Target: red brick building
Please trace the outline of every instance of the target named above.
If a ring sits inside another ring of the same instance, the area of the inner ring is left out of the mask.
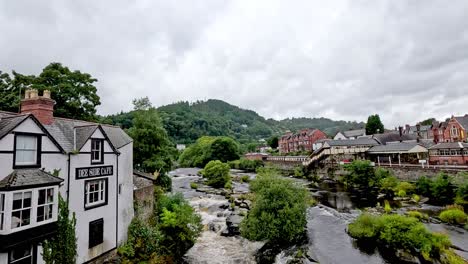
[[[429,148],[429,163],[435,165],[468,165],[468,143],[458,142],[443,142],[435,145]]]
[[[290,132],[285,134],[280,138],[278,143],[279,147],[279,153],[285,153],[303,151],[313,151],[313,144],[318,140],[327,138],[326,134],[318,129],[309,128],[307,129],[303,129],[298,132],[294,134]]]
[[[431,128],[433,133],[435,143],[444,142],[467,142],[468,118],[468,114],[466,115],[457,117],[453,116],[446,122],[434,122]]]

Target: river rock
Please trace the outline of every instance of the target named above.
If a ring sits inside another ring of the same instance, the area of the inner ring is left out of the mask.
[[[237,214],[233,214],[229,216],[228,216],[226,220],[227,230],[228,228],[229,235],[233,236],[235,235],[239,235],[240,233],[239,227],[241,222],[244,217]]]

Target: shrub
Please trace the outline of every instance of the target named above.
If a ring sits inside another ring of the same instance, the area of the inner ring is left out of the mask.
[[[194,210],[184,198],[181,193],[177,193],[178,194],[164,195],[160,196],[155,207],[156,223],[158,230],[161,234],[161,237],[158,251],[163,255],[173,256],[175,258],[182,258],[186,251],[192,247],[202,230],[201,217],[193,211]]]
[[[229,164],[232,169],[236,169],[243,170],[249,172],[255,172],[257,168],[262,167],[264,166],[263,161],[259,160],[251,160],[243,158],[238,160],[232,161],[230,161]]]
[[[412,194],[415,189],[415,186],[412,184],[408,182],[403,181],[399,183],[396,188],[398,192],[403,191],[405,192],[405,197],[406,195],[407,194]]]
[[[416,183],[416,192],[421,195],[428,197],[431,197],[432,195],[432,189],[431,191],[432,185],[432,181],[426,177],[423,176],[418,179]]]
[[[129,226],[128,231],[128,239],[122,246],[118,248],[118,254],[123,258],[123,263],[132,263],[136,261],[143,260],[149,260],[155,257],[159,253],[159,244],[161,240],[161,234],[156,228],[151,226],[146,222],[142,221],[137,217],[135,217]]]
[[[407,195],[405,190],[399,190],[397,194],[398,197],[406,197],[406,195]]]
[[[408,216],[416,218],[419,220],[427,220],[429,218],[428,215],[422,213],[418,211],[408,211],[407,214]]]
[[[185,149],[183,153],[179,156],[179,162],[181,166],[188,167],[204,167],[209,161],[214,160],[219,160],[225,162],[239,159],[239,147],[237,142],[231,138],[227,137],[219,137],[203,136],[198,139],[194,144]]]
[[[342,178],[345,184],[352,187],[363,188],[368,188],[378,186],[380,181],[378,177],[380,175],[376,175],[374,169],[369,161],[365,160],[355,160],[351,163],[345,165],[345,168],[349,173]]]
[[[392,209],[388,200],[385,200],[384,203],[384,209],[386,213],[390,213],[392,210]]]
[[[305,174],[304,173],[303,167],[301,166],[296,166],[294,169],[294,177],[296,177],[300,178],[304,177]]]
[[[467,222],[467,216],[464,211],[458,208],[453,208],[442,211],[439,216],[439,217],[442,221],[453,224],[463,224]]]
[[[224,188],[227,189],[232,190],[232,183],[233,182],[229,181],[225,183]]]
[[[229,172],[230,168],[229,165],[218,160],[214,161],[210,161],[205,167],[202,172],[203,177],[207,178],[207,184],[214,187],[224,187],[230,180]]]
[[[417,204],[420,200],[420,196],[416,194],[414,194],[413,193],[412,198]]]
[[[240,181],[243,182],[249,183],[248,182],[250,181],[250,177],[248,175],[245,175],[241,176],[241,177]]]
[[[468,205],[468,183],[466,183],[457,188],[456,203],[460,205],[464,206]]]
[[[396,177],[392,176],[388,176],[380,179],[380,190],[387,195],[393,195],[394,192],[398,184],[398,180]],[[376,175],[378,171],[382,171],[382,170],[386,171],[386,170],[379,168],[376,171]],[[379,173],[382,174],[382,172]]]
[[[298,238],[303,234],[306,223],[306,213],[308,194],[305,188],[290,180],[279,176],[272,171],[264,170],[259,174],[255,180],[251,181],[250,190],[254,193],[255,197],[251,209],[248,214],[243,220],[241,224],[241,235],[252,240],[267,240],[279,242],[286,242],[293,241]]]
[[[197,189],[198,188],[198,184],[194,182],[191,182],[190,185],[191,189]]]
[[[449,238],[445,235],[430,232],[421,222],[415,218],[395,214],[378,216],[374,216],[367,214],[363,214],[348,226],[348,232],[351,237],[360,240],[372,241],[376,243],[390,248],[396,250],[400,249],[414,255],[419,255],[428,260],[439,258],[440,254],[450,250],[451,244]]]
[[[450,178],[447,174],[441,173],[433,182],[431,187],[432,197],[430,197],[435,199],[432,201],[438,204],[452,204],[455,196],[455,189],[454,185],[450,182]]]

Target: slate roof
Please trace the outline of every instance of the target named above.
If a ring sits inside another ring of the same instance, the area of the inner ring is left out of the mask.
[[[421,125],[420,128],[420,132],[424,132],[429,130],[431,129],[431,125]],[[407,133],[411,132],[412,133],[417,133],[417,126],[415,125],[416,126],[411,126],[409,127],[409,131],[404,131]]]
[[[401,138],[398,131],[397,133],[395,130],[395,132],[391,132],[380,134],[376,134],[372,135],[372,139],[373,138],[379,142],[381,144],[386,144],[389,142],[394,142],[402,140],[403,141],[411,140],[415,140],[417,139],[417,135],[415,134],[402,134]]]
[[[330,140],[325,143],[329,145],[330,146],[374,146],[379,144],[375,139],[369,138],[358,138],[356,139],[334,140]]]
[[[368,150],[368,153],[375,153],[390,152],[388,153],[395,152],[407,152],[419,145],[420,146],[419,144],[415,143],[397,142],[399,143],[394,143],[383,145],[374,146]],[[425,148],[422,146],[421,146],[421,147]]]
[[[352,130],[344,131],[342,132],[345,137],[350,138],[348,137],[353,137],[364,136],[366,133],[365,129],[358,129],[356,130]]]
[[[468,114],[464,116],[455,117],[455,118],[465,130],[468,130]]]
[[[152,174],[142,172],[135,170],[134,169],[133,176],[133,181],[134,189],[138,189],[150,186],[154,186],[154,184],[156,180],[155,176],[151,175]]]
[[[2,138],[22,122],[29,116],[27,115],[3,115],[3,113],[0,113],[0,138]]]
[[[43,186],[58,185],[64,180],[40,169],[16,169],[6,177],[0,181],[0,190],[18,189],[27,188],[40,185]]]
[[[458,142],[441,142],[429,148],[430,150],[435,149],[455,149],[468,148],[468,143]]]

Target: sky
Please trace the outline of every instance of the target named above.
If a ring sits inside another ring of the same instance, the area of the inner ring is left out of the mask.
[[[334,119],[365,121],[370,114],[379,114],[387,128],[408,123],[412,124],[430,117],[440,119],[468,113],[468,0],[454,0],[397,1],[391,0],[283,0],[184,0],[172,1],[146,0],[138,1],[100,0],[66,1],[62,0],[36,1],[0,1],[0,70],[6,72],[13,70],[26,74],[37,74],[51,62],[60,62],[72,69],[89,73],[100,81],[96,84],[102,104],[98,108],[98,114],[108,114],[132,109],[132,99],[148,96],[155,107],[179,101],[220,99],[243,108],[254,110],[264,117],[279,119],[291,117],[325,117]]]

